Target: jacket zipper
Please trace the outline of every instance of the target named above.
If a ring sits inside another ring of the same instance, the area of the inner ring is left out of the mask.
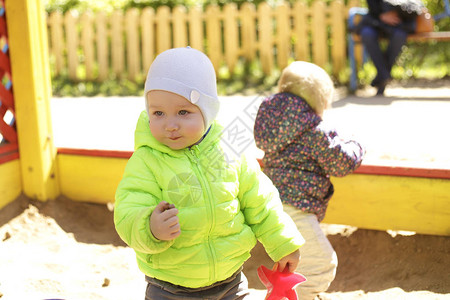
[[[207,200],[206,198],[205,204],[207,208],[207,213],[210,221],[209,222],[210,225],[209,228],[207,240],[209,248],[210,259],[213,267],[211,269],[210,278],[214,281],[216,277],[215,266],[216,258],[215,253],[210,236],[212,230],[215,225],[215,220],[214,211],[210,199],[212,199],[212,195],[200,165],[200,160],[198,157],[196,151],[198,147],[194,146],[188,149],[188,156],[191,160],[193,167],[202,187],[206,194]]]

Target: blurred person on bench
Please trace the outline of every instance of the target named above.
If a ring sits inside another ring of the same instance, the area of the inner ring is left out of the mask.
[[[356,29],[356,33],[361,35],[361,39],[378,73],[370,85],[377,88],[377,95],[383,95],[387,84],[391,81],[391,70],[398,56],[401,52],[403,47],[406,43],[408,34],[415,32],[417,14],[422,12],[423,4],[418,0],[366,0],[368,7],[368,14],[364,16],[362,20]],[[386,38],[388,42],[387,47],[383,50],[380,44],[380,38]]]

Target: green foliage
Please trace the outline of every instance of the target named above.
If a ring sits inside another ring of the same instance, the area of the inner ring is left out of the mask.
[[[94,0],[96,1],[88,0],[44,0],[44,5],[47,12],[49,13],[57,11],[64,13],[70,10],[75,10],[79,12],[91,11],[95,12],[99,11],[110,12],[116,9],[123,9],[130,0]]]
[[[43,0],[47,12],[50,13],[54,11],[59,11],[63,13],[69,10],[75,10],[81,13],[88,10],[93,11],[102,11],[109,12],[115,9],[125,10],[131,8],[138,8],[151,7],[155,9],[161,6],[167,6],[172,8],[178,5],[182,5],[187,7],[198,6],[206,7],[212,4],[222,6],[228,3],[235,3],[239,7],[244,3],[252,3],[257,6],[261,3],[266,2],[271,5],[274,6],[283,2],[284,0],[93,0]],[[308,4],[309,4],[315,0],[301,0]],[[293,3],[298,0],[286,0],[289,3]],[[335,0],[323,0],[327,3],[334,1]],[[344,0],[344,4],[348,2],[348,0]]]
[[[178,5],[182,5],[188,7],[196,6],[198,5],[202,5],[203,1],[199,0],[128,0],[126,4],[123,7],[123,9],[133,8],[137,8],[141,9],[147,7],[151,7],[155,9],[161,6],[167,6],[171,8],[172,8]]]
[[[91,81],[74,81],[70,80],[66,73],[58,76],[52,76],[52,90],[53,96],[61,97],[94,96],[136,96],[143,95],[145,78],[139,78],[135,81],[131,81],[125,78],[119,78],[111,77],[106,80],[101,82]],[[275,71],[269,76],[265,76],[262,71],[260,64],[256,61],[245,65],[241,60],[232,73],[225,67],[219,68],[218,83],[218,93],[221,95],[229,95],[238,93],[253,94],[269,90],[276,86],[279,75],[279,71]]]
[[[395,80],[407,80],[416,78],[429,79],[440,79],[450,76],[450,67],[447,62],[450,61],[450,52],[447,50],[450,49],[450,42],[435,42],[419,42],[409,42],[399,56],[397,62],[392,71],[392,75]],[[361,84],[365,85],[369,84],[376,74],[375,68],[371,62],[367,62],[358,72],[358,76]]]
[[[221,95],[229,95],[238,93],[251,94],[259,93],[262,91],[266,91],[271,89],[276,85],[279,75],[280,75],[279,70],[274,70],[271,75],[267,76],[262,72],[262,68],[258,60],[248,63],[240,61],[231,74],[226,67],[219,68],[218,83],[218,93]]]
[[[409,43],[399,57],[397,65],[399,66],[403,66],[405,74],[403,78],[419,77],[432,78],[430,79],[441,78],[446,76],[450,76],[450,68],[448,64],[450,60],[450,42],[442,42],[431,41],[426,43]]]
[[[144,82],[140,80],[134,82],[127,79],[123,79],[109,78],[103,82],[87,81],[82,81],[76,82],[69,79],[67,75],[61,75],[52,77],[52,90],[53,96],[62,97],[95,96],[122,96],[141,95],[143,94]]]

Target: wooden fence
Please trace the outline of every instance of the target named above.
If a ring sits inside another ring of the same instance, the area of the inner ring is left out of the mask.
[[[152,61],[157,54],[172,47],[183,47],[188,45],[204,52],[209,56],[217,70],[225,64],[232,72],[239,60],[248,61],[258,60],[264,73],[269,75],[274,68],[282,69],[292,60],[300,60],[311,61],[329,70],[336,76],[345,66],[347,61],[346,48],[346,20],[349,7],[359,5],[359,0],[353,0],[346,6],[339,0],[326,4],[321,0],[316,0],[309,6],[300,0],[292,5],[286,3],[273,8],[264,2],[257,7],[250,3],[244,3],[239,10],[235,4],[227,4],[222,9],[214,5],[208,6],[204,11],[198,8],[186,9],[180,6],[171,10],[167,7],[161,7],[156,10],[148,7],[142,10],[130,9],[125,12],[116,11],[108,15],[101,12],[96,14],[86,13],[78,15],[74,12],[63,14],[56,12],[48,16],[49,44],[51,58],[54,62],[52,71],[56,74],[67,72],[71,80],[93,80],[102,81],[112,74],[121,77],[126,76],[132,80],[145,75]]]

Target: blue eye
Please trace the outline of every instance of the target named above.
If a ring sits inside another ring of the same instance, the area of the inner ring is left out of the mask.
[[[157,116],[162,116],[163,114],[163,112],[159,111],[155,111],[153,114]]]

